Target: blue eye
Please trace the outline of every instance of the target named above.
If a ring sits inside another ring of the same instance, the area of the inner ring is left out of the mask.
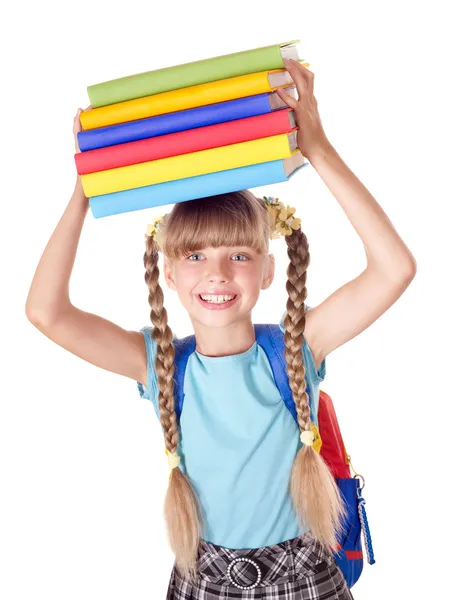
[[[189,261],[190,260],[193,258],[191,257],[200,256],[202,255],[199,253],[194,253],[192,254],[187,257]]]
[[[239,254],[233,254],[233,258],[237,256],[241,256],[246,260],[242,261],[243,260],[233,261],[236,262],[244,262],[248,260],[250,260],[249,257],[244,254],[237,253]],[[187,256],[187,260],[191,260],[193,256],[202,256],[201,252],[194,252],[194,253]],[[199,262],[196,260],[192,260],[192,262]]]
[[[243,254],[237,254],[233,256],[233,258],[237,256],[243,257],[245,260],[246,262],[248,259],[248,257]],[[237,262],[241,262],[243,261],[239,261]]]

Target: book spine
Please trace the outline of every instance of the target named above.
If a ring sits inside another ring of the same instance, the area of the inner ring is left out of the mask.
[[[90,130],[98,128],[188,109],[236,99],[272,91],[268,75],[278,71],[264,71],[233,78],[167,92],[82,112],[80,116],[80,121],[84,130]],[[286,83],[286,87],[292,85]]]
[[[164,182],[177,179],[181,179],[258,163],[286,158],[292,155],[289,147],[288,134],[283,134],[241,143],[163,159],[80,176],[86,197],[90,197]]]
[[[89,200],[91,211],[94,217],[98,218],[175,203],[246,189],[250,189],[287,181],[283,160],[277,160],[229,170],[143,187],[126,191],[97,196]],[[310,163],[305,163],[298,170]]]
[[[120,78],[89,86],[87,90],[91,105],[95,108],[184,88],[261,71],[280,68],[284,67],[280,47],[286,44],[277,44],[269,46],[201,60]]]
[[[234,120],[268,113],[272,111],[270,100],[271,94],[265,93],[252,96],[172,113],[88,131],[83,131],[78,134],[78,141],[81,152],[89,151],[95,149],[168,134]]]
[[[290,132],[296,129],[291,126],[289,115],[293,109],[286,109],[281,111],[208,126],[114,146],[77,154],[75,158],[78,174],[83,175],[161,159],[239,143]]]

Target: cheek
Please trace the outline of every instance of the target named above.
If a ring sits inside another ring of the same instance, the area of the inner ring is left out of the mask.
[[[262,283],[262,271],[259,269],[250,269],[236,274],[235,281],[244,289],[251,293],[252,291],[256,293],[259,291]]]
[[[198,283],[198,271],[197,273],[192,270],[188,269],[177,269],[175,274],[177,291],[182,295],[189,294],[192,290]]]

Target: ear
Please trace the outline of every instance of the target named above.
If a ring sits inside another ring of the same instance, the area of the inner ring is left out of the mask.
[[[164,275],[166,283],[170,289],[176,290],[176,288],[174,274],[173,264],[171,260],[165,257],[164,259],[164,263],[163,267],[164,271]]]
[[[272,283],[274,278],[275,266],[275,259],[273,254],[268,254],[266,261],[265,270],[262,283],[261,289],[265,290],[265,289],[269,288]]]

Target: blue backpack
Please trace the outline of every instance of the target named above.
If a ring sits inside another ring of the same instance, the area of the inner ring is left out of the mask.
[[[339,544],[333,554],[336,562],[342,572],[349,587],[353,586],[361,575],[364,561],[360,536],[363,532],[368,563],[375,564],[370,533],[365,508],[365,501],[361,494],[364,485],[364,480],[361,475],[356,474],[352,477],[350,471],[350,458],[345,449],[331,398],[320,389],[318,413],[319,446],[314,448],[320,453],[332,472],[347,508],[343,532],[338,540]],[[265,351],[270,363],[275,382],[288,409],[298,426],[296,409],[289,383],[285,354],[284,334],[278,325],[268,324],[255,324],[256,343]],[[184,401],[184,380],[187,363],[196,346],[196,340],[194,334],[180,339],[174,339],[175,355],[174,393],[176,417],[179,423]],[[306,390],[310,399],[311,397],[308,384]],[[362,487],[359,477],[363,480]]]

